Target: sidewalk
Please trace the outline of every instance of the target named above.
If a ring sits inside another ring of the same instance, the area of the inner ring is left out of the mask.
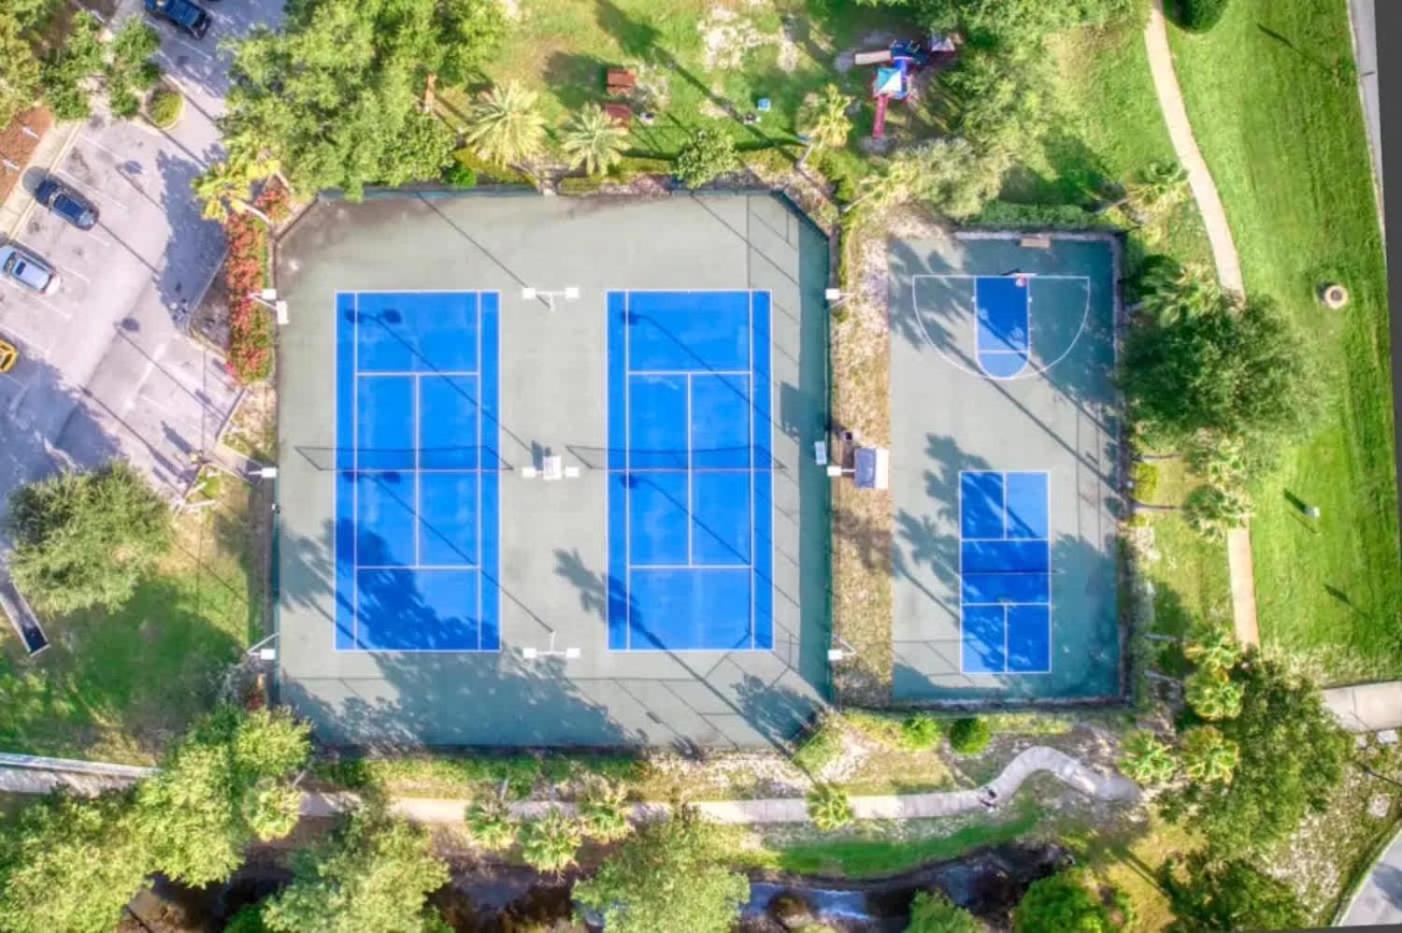
[[[1055,749],[1037,745],[1020,752],[992,782],[978,789],[903,795],[860,796],[849,798],[856,820],[900,820],[940,818],[1005,805],[1031,776],[1045,771],[1079,793],[1105,801],[1135,803],[1141,792],[1133,782],[1118,773],[1102,773]],[[127,785],[154,770],[130,768],[126,773],[97,774],[0,766],[0,792],[42,794],[63,787],[88,795]],[[730,824],[789,824],[809,821],[805,798],[759,799],[697,802],[693,806],[712,821]],[[419,824],[462,823],[470,799],[399,797],[388,802],[390,811]],[[359,806],[360,796],[350,792],[306,792],[302,796],[301,813],[308,817],[329,817]],[[575,804],[549,801],[512,802],[510,811],[519,819],[536,819],[553,809],[574,816]],[[646,802],[633,805],[633,820],[653,819],[671,811],[667,803]],[[70,762],[85,768],[121,768],[86,762]]]
[[[1358,733],[1402,728],[1402,681],[1391,681],[1330,688],[1322,691],[1324,703],[1333,713],[1347,731]]]
[[[1161,0],[1153,0],[1144,34],[1151,75],[1162,114],[1178,160],[1185,171],[1207,233],[1220,285],[1225,291],[1239,295],[1244,294],[1242,273],[1224,208],[1211,174],[1195,140],[1175,72]],[[1237,640],[1246,647],[1259,645],[1259,636],[1249,527],[1230,530],[1227,536],[1227,546],[1234,629]]]

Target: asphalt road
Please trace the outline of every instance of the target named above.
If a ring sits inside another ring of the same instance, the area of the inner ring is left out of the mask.
[[[88,467],[122,454],[173,494],[192,474],[190,453],[211,445],[238,392],[218,359],[184,335],[182,324],[216,272],[225,247],[221,228],[202,219],[190,183],[222,154],[215,120],[223,111],[229,55],[218,45],[260,24],[275,25],[281,18],[282,0],[239,0],[208,6],[215,23],[202,41],[185,38],[163,23],[155,23],[163,41],[157,62],[186,99],[183,117],[173,129],[160,131],[141,120],[123,121],[98,112],[77,132],[53,173],[91,199],[100,209],[100,222],[92,232],[79,231],[36,205],[15,238],[49,261],[61,273],[62,283],[54,295],[37,296],[0,284],[0,334],[20,345],[24,359],[0,382],[0,500],[18,485],[66,463]],[[115,19],[142,14],[139,3],[126,0]],[[32,191],[46,173],[31,167],[22,181]]]
[[[1399,832],[1375,864],[1337,925],[1344,927],[1382,925],[1389,924],[1402,926],[1402,832]]]

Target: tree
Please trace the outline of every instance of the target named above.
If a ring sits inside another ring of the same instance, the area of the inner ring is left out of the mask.
[[[1175,0],[1178,14],[1176,20],[1184,29],[1194,32],[1205,32],[1215,26],[1225,12],[1228,0]]]
[[[19,113],[32,105],[36,99],[40,83],[40,65],[18,19],[14,15],[0,14],[0,128],[7,127]]]
[[[193,190],[203,205],[202,217],[222,223],[229,219],[231,212],[256,214],[270,227],[272,222],[252,205],[252,188],[258,182],[270,177],[279,171],[281,165],[265,152],[258,152],[249,148],[244,141],[235,141],[230,147],[225,159],[210,166],[208,170],[193,181]]]
[[[156,868],[172,878],[196,886],[226,879],[241,864],[245,847],[256,839],[265,841],[286,835],[297,825],[300,796],[290,780],[303,767],[310,752],[309,728],[284,714],[262,710],[247,714],[234,707],[223,707],[199,721],[167,754],[160,772],[138,787],[136,817],[149,834]]]
[[[958,138],[942,138],[913,149],[903,151],[890,161],[882,171],[866,177],[858,197],[852,205],[868,200],[871,207],[879,208],[909,200],[923,200],[933,209],[955,219],[966,218],[978,213],[986,202],[996,194],[1003,173],[1009,163],[1005,157],[982,155],[968,141]]]
[[[690,933],[728,933],[749,896],[748,879],[728,869],[716,827],[706,824],[691,810],[681,809],[669,819],[646,823],[606,859],[595,876],[574,886],[575,901],[602,914],[609,933],[653,933],[660,930],[684,930]]]
[[[1179,163],[1171,161],[1155,161],[1146,166],[1135,180],[1129,184],[1127,194],[1132,201],[1144,211],[1163,206],[1170,206],[1182,200],[1187,184],[1187,173]]]
[[[1148,786],[1164,783],[1172,779],[1177,770],[1177,761],[1171,748],[1153,733],[1146,730],[1136,730],[1126,738],[1124,754],[1120,761],[1121,770],[1139,784]]]
[[[8,525],[15,542],[10,568],[15,582],[38,607],[57,613],[67,613],[98,606],[114,611],[127,601],[170,544],[170,514],[166,505],[125,461],[114,461],[92,473],[63,473],[21,488],[12,498]]]
[[[904,933],[980,933],[982,926],[968,911],[952,903],[943,893],[936,890],[922,890],[916,894],[911,906],[910,921]]]
[[[159,36],[154,28],[141,17],[132,17],[123,22],[110,43],[108,59],[104,69],[110,108],[116,116],[129,119],[139,111],[140,101],[137,92],[150,89],[159,78],[160,70],[151,57],[159,50]]]
[[[807,808],[809,816],[819,829],[825,831],[833,831],[851,822],[854,815],[848,795],[840,788],[830,784],[818,784],[807,796]]]
[[[469,128],[465,137],[482,159],[502,165],[510,165],[530,160],[539,154],[545,141],[544,120],[537,108],[537,94],[514,81],[493,87],[473,105],[469,114]]]
[[[384,168],[379,183],[392,187],[415,181],[440,179],[444,169],[454,162],[453,154],[456,146],[456,135],[441,119],[430,113],[415,112],[407,117],[399,134],[387,144],[384,159]]]
[[[573,863],[577,851],[583,840],[580,824],[552,808],[545,816],[524,823],[519,835],[522,857],[525,862],[540,871],[557,874]]]
[[[1066,933],[1071,930],[1080,933],[1109,933],[1118,929],[1106,907],[1088,887],[1085,879],[1078,872],[1061,872],[1033,883],[1015,909],[1013,915],[1013,933]]]
[[[1225,671],[1200,668],[1185,680],[1185,696],[1188,704],[1197,715],[1208,721],[1230,720],[1240,714],[1245,687],[1232,680]]]
[[[1237,437],[1226,437],[1207,430],[1193,436],[1185,446],[1185,459],[1189,467],[1197,474],[1207,479],[1210,484],[1229,489],[1243,487],[1253,471],[1253,463],[1244,440]]]
[[[565,127],[561,137],[561,147],[568,159],[571,168],[583,168],[589,176],[605,173],[621,160],[628,130],[618,124],[599,105],[591,103],[580,110]]]
[[[611,842],[626,836],[632,829],[629,817],[629,808],[626,802],[626,787],[596,776],[586,783],[579,805],[580,819],[585,836],[600,842]]]
[[[391,819],[373,811],[356,813],[330,843],[302,855],[294,861],[294,881],[266,904],[262,910],[264,926],[275,933],[361,933],[366,930],[403,931],[426,930],[436,915],[426,904],[427,896],[450,881],[448,865],[430,852],[426,833],[404,821]]]
[[[901,725],[901,735],[902,743],[908,748],[915,750],[922,750],[934,747],[940,738],[941,732],[938,720],[926,713],[916,713],[904,720]]]
[[[1190,728],[1180,737],[1185,773],[1190,780],[1209,783],[1227,783],[1231,781],[1239,759],[1239,750],[1235,743],[1225,738],[1217,727],[1207,725]]]
[[[55,117],[61,120],[85,119],[90,114],[90,102],[83,84],[103,67],[104,51],[101,39],[102,23],[88,11],[80,11],[73,17],[67,39],[47,54],[42,61],[40,77],[44,96]]]
[[[15,825],[0,834],[0,931],[7,933],[105,933],[115,928],[126,904],[141,888],[150,869],[144,835],[136,831],[129,814],[130,806],[127,794],[115,794],[88,801],[59,796],[26,806]]]
[[[1184,655],[1200,668],[1225,674],[1234,668],[1242,659],[1242,650],[1232,631],[1224,625],[1205,623],[1194,628],[1184,648]]]
[[[487,850],[497,851],[506,849],[515,841],[518,827],[510,812],[509,806],[500,797],[489,797],[474,802],[467,807],[466,821],[470,837],[475,844]]]
[[[1310,681],[1291,673],[1276,662],[1248,653],[1231,672],[1232,682],[1242,690],[1239,714],[1216,725],[1224,737],[1238,747],[1240,757],[1230,784],[1193,784],[1178,794],[1167,809],[1173,819],[1190,819],[1217,851],[1244,854],[1260,852],[1292,833],[1307,812],[1323,810],[1343,773],[1350,743]]]
[[[1194,854],[1184,866],[1169,860],[1161,870],[1161,886],[1168,894],[1176,919],[1170,928],[1175,933],[1215,933],[1226,930],[1277,930],[1301,928],[1307,924],[1307,917],[1290,886],[1265,874],[1242,859],[1220,859],[1210,852]]]
[[[1215,279],[1199,269],[1185,267],[1170,257],[1159,255],[1146,256],[1132,283],[1136,297],[1136,310],[1146,315],[1149,322],[1162,326],[1180,323],[1182,318],[1190,318],[1215,311],[1227,300]]]
[[[1235,488],[1225,488],[1211,484],[1197,487],[1188,496],[1184,503],[1182,511],[1183,518],[1193,531],[1210,540],[1221,540],[1229,530],[1245,525],[1251,514],[1249,498],[1243,489]]]
[[[1152,318],[1138,317],[1128,337],[1124,370],[1126,391],[1134,419],[1143,428],[1172,443],[1184,443],[1201,431],[1243,440],[1254,447],[1268,448],[1308,425],[1317,409],[1313,362],[1290,323],[1268,302],[1256,299],[1239,308],[1219,294],[1203,309],[1167,298],[1161,311]]]
[[[847,112],[854,100],[842,92],[836,84],[829,83],[810,105],[805,107],[798,120],[800,132],[808,138],[808,144],[800,161],[801,166],[813,150],[839,149],[846,145],[851,129],[851,122]]]
[[[234,45],[233,80],[221,126],[226,139],[267,155],[283,165],[293,187],[301,192],[340,188],[350,198],[360,198],[366,186],[395,180],[436,180],[445,162],[437,162],[447,131],[424,122],[419,106],[429,75],[440,71],[453,82],[490,54],[492,41],[500,34],[500,15],[493,0],[305,0],[289,5],[287,21],[281,33],[260,28]]]
[[[961,28],[970,35],[971,43],[1009,47],[1039,47],[1045,35],[1076,26],[1102,26],[1128,18],[1139,7],[1131,0],[1079,0],[1073,3],[1046,3],[1042,0],[917,0],[923,21],[938,29]],[[907,0],[863,0],[867,2],[903,3]]]
[[[730,135],[716,126],[702,126],[695,130],[679,152],[674,167],[675,175],[689,188],[694,189],[735,168],[738,163],[734,142]]]

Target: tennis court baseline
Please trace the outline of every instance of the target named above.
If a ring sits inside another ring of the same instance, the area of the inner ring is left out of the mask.
[[[965,471],[960,473],[961,583],[961,667],[964,674],[1045,673],[1050,671],[1051,570],[1048,519],[1048,475],[1038,472]]]
[[[608,557],[611,582],[608,605],[608,643],[610,650],[768,650],[773,643],[770,295],[761,291],[621,291],[608,293]]]
[[[498,358],[498,295],[493,292],[345,292],[337,294],[336,496],[336,649],[375,651],[494,651],[499,649],[498,563],[499,559]]]

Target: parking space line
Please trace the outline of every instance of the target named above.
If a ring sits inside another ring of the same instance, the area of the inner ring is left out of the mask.
[[[62,274],[65,277],[70,275],[79,279],[88,284],[91,284],[91,279],[87,276],[71,268],[65,268]]]
[[[100,202],[109,201],[124,211],[129,211],[130,207],[127,203],[101,189],[96,189],[92,186],[80,183],[68,172],[55,169],[51,169],[48,174],[57,178],[83,193],[90,198]]]

